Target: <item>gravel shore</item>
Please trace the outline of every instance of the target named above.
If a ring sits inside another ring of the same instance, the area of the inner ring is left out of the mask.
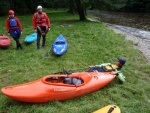
[[[150,64],[150,38],[149,40],[150,37],[144,38],[143,38],[140,36],[135,35],[131,32],[132,33],[128,32],[124,31],[126,30],[120,29],[119,27],[115,27],[118,25],[116,25],[105,23],[105,24],[108,28],[113,30],[115,32],[121,34],[125,37],[126,40],[130,40],[133,41],[134,45],[136,45],[136,49],[137,47],[144,55],[147,59],[148,60],[148,64]]]

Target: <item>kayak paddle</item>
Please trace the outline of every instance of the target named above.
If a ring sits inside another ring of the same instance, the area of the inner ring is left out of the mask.
[[[50,47],[50,49],[48,51],[44,56],[46,58],[48,58],[49,54],[49,52],[50,52],[52,47]]]
[[[85,69],[89,69],[89,67],[83,67],[85,68],[81,68],[73,69],[68,71],[64,68],[63,67],[63,71],[54,73],[55,74],[69,74],[73,71],[76,71]]]

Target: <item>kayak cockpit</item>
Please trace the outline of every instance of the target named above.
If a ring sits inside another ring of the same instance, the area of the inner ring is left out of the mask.
[[[81,76],[76,75],[78,76],[74,75],[76,76],[69,76],[63,75],[61,76],[47,76],[42,79],[42,83],[43,82],[47,84],[54,85],[69,86],[79,86],[87,84],[92,78],[93,77],[85,75]]]
[[[50,77],[45,77],[43,80],[44,83],[54,85],[59,85],[63,86],[61,85],[66,86],[66,85],[69,86],[67,85],[71,86],[69,85],[78,86],[84,84],[84,82],[81,78],[77,77],[72,77],[58,76],[59,77],[52,76],[48,76]]]
[[[66,43],[63,41],[59,41],[54,43],[56,44],[54,45],[64,45]]]

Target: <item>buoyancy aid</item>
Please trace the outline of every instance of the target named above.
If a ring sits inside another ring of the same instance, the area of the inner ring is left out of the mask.
[[[18,26],[17,22],[15,18],[9,18],[9,21],[10,27],[14,27]]]
[[[120,69],[119,68],[117,65],[113,64],[105,66],[104,65],[104,69],[107,71],[115,71],[116,69]]]
[[[41,14],[37,12],[36,15],[36,25],[37,23],[40,27],[40,24],[42,26],[46,24],[46,14],[42,12]]]

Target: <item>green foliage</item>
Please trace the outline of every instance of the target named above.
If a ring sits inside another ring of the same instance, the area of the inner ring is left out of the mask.
[[[136,11],[145,12],[149,12],[150,10],[150,4],[149,0],[127,0],[126,9],[126,11]]]
[[[126,6],[126,1],[128,0],[95,0],[90,2],[92,3],[90,4],[93,4],[93,7],[97,8],[101,10],[117,11],[118,11],[122,9]]]
[[[77,12],[78,7],[77,9],[76,5],[75,0],[40,0],[4,0],[0,2],[0,15],[7,15],[8,10],[11,9],[12,9],[19,14],[23,15],[24,14],[30,14],[35,12],[38,5],[42,5],[44,8],[59,9],[63,8],[65,9],[69,9],[69,11],[73,13]],[[85,13],[86,13],[86,9],[89,8],[91,9],[94,8],[102,10],[115,11],[134,11],[149,12],[150,10],[150,4],[149,0],[80,0]]]
[[[149,0],[92,0],[94,1],[90,1],[90,4],[95,8],[97,8],[101,10],[116,11],[136,11],[149,12],[150,10],[150,4]]]
[[[51,31],[47,35],[47,45],[46,49],[41,48],[39,52],[36,49],[36,44],[35,42],[31,44],[27,45],[23,43],[24,50],[16,51],[15,48],[15,43],[11,37],[12,45],[7,49],[0,49],[0,88],[10,85],[19,84],[26,82],[32,81],[44,76],[52,73],[61,71],[64,66],[67,69],[73,69],[93,65],[110,62],[114,62],[118,56],[122,56],[126,57],[127,61],[126,65],[121,69],[126,77],[126,84],[119,84],[117,79],[112,82],[104,88],[87,95],[72,99],[64,101],[52,101],[47,103],[39,104],[32,104],[17,102],[6,97],[0,91],[0,112],[6,113],[52,113],[56,112],[63,113],[89,113],[101,108],[102,107],[109,104],[114,104],[118,105],[121,109],[123,113],[149,113],[150,91],[149,83],[150,79],[149,72],[150,74],[150,66],[144,57],[139,50],[133,48],[133,44],[131,41],[127,41],[120,35],[115,33],[107,28],[101,23],[95,23],[88,21],[84,21],[82,22],[78,21],[78,15],[71,15],[63,11],[52,11],[46,10],[51,20]],[[48,50],[53,41],[57,38],[59,34],[63,34],[67,40],[69,45],[68,50],[62,57],[58,57],[50,53],[50,57],[46,59],[43,56]],[[24,16],[18,16],[23,26],[23,33],[21,37],[22,43],[26,36],[34,32],[31,24],[31,20],[33,15],[28,15]],[[6,16],[1,19],[1,34],[5,34],[5,22]]]
[[[0,4],[0,15],[3,15],[1,16],[8,14],[8,10],[10,6],[10,4],[8,4],[8,0],[4,0],[6,1],[1,1]]]

